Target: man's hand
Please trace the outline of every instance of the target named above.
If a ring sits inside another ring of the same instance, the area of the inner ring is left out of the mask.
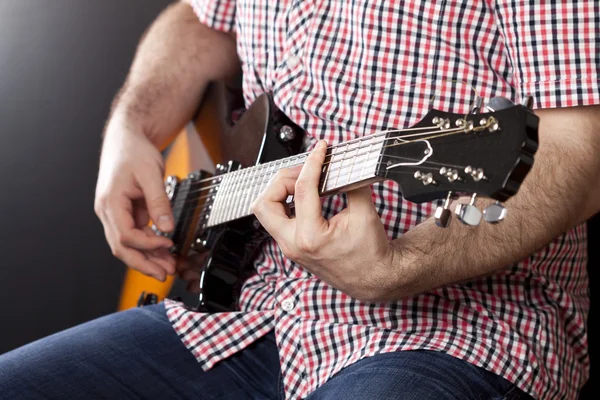
[[[163,281],[167,274],[175,274],[175,259],[167,252],[172,243],[169,239],[156,236],[147,225],[150,217],[163,232],[174,229],[173,217],[163,184],[163,160],[157,148],[169,142],[193,116],[210,81],[229,80],[239,72],[240,65],[236,50],[235,34],[216,31],[200,23],[191,6],[183,2],[175,2],[162,13],[151,26],[138,47],[137,53],[125,84],[114,102],[112,116],[106,130],[95,200],[95,209],[104,226],[106,236],[113,253],[130,267]],[[178,273],[186,279],[187,264],[180,263]]]
[[[366,301],[375,301],[385,298],[391,284],[395,286],[396,279],[391,276],[394,250],[390,245],[382,223],[372,201],[370,188],[366,187],[348,192],[348,207],[329,220],[323,218],[318,186],[327,147],[325,141],[320,141],[302,167],[281,170],[273,178],[269,185],[252,206],[252,210],[261,223],[276,241],[286,256],[299,264],[332,286],[355,298]],[[295,205],[295,218],[290,217],[284,202],[289,195],[294,195]]]
[[[175,274],[175,261],[167,249],[173,244],[170,239],[155,235],[148,225],[150,217],[162,231],[171,231],[174,227],[172,212],[163,184],[163,162],[161,154],[155,146],[141,130],[127,124],[118,117],[114,117],[107,128],[101,159],[95,199],[95,210],[104,227],[106,237],[114,255],[131,267],[164,282],[167,274]]]

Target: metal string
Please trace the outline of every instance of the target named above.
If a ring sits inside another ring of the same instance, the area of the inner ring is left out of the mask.
[[[236,198],[241,194],[246,199],[254,197],[254,193],[257,186],[261,189],[258,193],[262,191],[262,187],[268,180],[259,179],[258,186],[255,182],[257,178],[269,175],[269,166],[276,166],[288,159],[288,166],[293,162],[297,162],[306,157],[310,153],[305,153],[253,167],[231,172],[223,176],[219,176],[212,180],[220,180],[229,177],[228,184],[239,183],[234,181],[238,175],[245,171],[247,176],[251,169],[255,169],[255,172],[259,172],[261,168],[265,169],[264,173],[259,175],[255,174],[249,185],[236,185],[234,191],[227,194],[230,198]],[[335,146],[331,146],[328,150],[333,148],[345,146],[346,149],[337,153],[330,153],[331,159],[322,165],[340,163],[340,168],[334,169],[330,172],[338,171],[338,179],[343,169],[343,161],[353,159],[354,161],[350,168],[357,164],[356,161],[360,147],[349,149],[349,143],[359,142],[371,140],[368,151],[359,155],[367,155],[365,161],[361,160],[358,164],[374,162],[369,157],[371,153],[376,150],[371,150],[372,145],[376,143],[381,143],[393,139],[399,139],[400,137],[388,138],[375,142],[374,137],[392,132],[399,132],[403,130],[391,130],[389,131],[383,131],[375,135],[364,136]],[[411,135],[405,135],[401,137],[413,137],[434,133],[432,136],[410,141],[403,141],[375,148],[379,151],[384,148],[407,144],[437,138],[462,132],[468,133],[463,126],[459,128],[443,130],[441,132],[437,130]],[[234,219],[239,217],[240,212],[243,214],[248,212],[243,210],[247,205],[247,200],[234,203],[235,211],[229,207],[219,207],[221,214],[225,213],[227,218],[233,215]],[[197,202],[210,196],[200,196],[195,199],[182,199],[184,202],[174,202],[173,207],[183,207],[187,203]],[[435,165],[454,166],[435,162],[430,162],[425,160],[423,164],[405,167],[430,169],[436,170],[437,168],[424,166],[427,165]],[[354,156],[335,159],[335,155],[342,155],[356,150]],[[204,220],[207,205],[205,203],[199,217]],[[191,193],[198,193],[219,185],[219,184],[208,187],[204,187],[199,190]],[[481,130],[487,128],[487,125],[472,129],[471,131]],[[202,180],[194,182],[199,183],[205,181],[209,181],[213,178]],[[409,157],[393,157],[396,158],[412,160]],[[410,171],[395,171],[402,173],[413,173]],[[411,128],[414,130],[426,128]],[[376,161],[375,166],[381,164]],[[251,188],[252,195],[248,194]],[[274,170],[283,168],[271,168]],[[461,168],[464,166],[456,166],[455,167]],[[221,219],[222,215],[220,215],[217,218]],[[190,219],[186,218],[185,223]],[[270,174],[269,179],[274,174]],[[348,178],[350,179],[351,173]]]

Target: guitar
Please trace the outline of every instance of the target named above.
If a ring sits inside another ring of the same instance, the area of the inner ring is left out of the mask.
[[[501,222],[507,212],[502,203],[515,194],[532,166],[538,145],[538,119],[527,105],[515,105],[505,99],[495,98],[490,101],[487,112],[464,115],[432,110],[418,123],[407,129],[385,131],[329,146],[320,179],[319,192],[321,196],[327,196],[388,179],[394,180],[400,185],[403,197],[416,203],[445,198],[444,204],[435,211],[436,223],[442,227],[447,226],[453,211],[448,208],[453,195],[472,193],[470,204],[459,204],[453,212],[466,225],[478,225],[481,220],[491,223]],[[215,175],[199,169],[183,180],[171,175],[166,181],[166,191],[171,202],[176,223],[173,232],[165,233],[153,227],[156,233],[169,237],[174,241],[173,253],[179,255],[207,254],[202,264],[198,310],[206,312],[236,311],[242,284],[254,271],[252,264],[261,243],[269,237],[249,210],[252,203],[265,188],[269,180],[278,170],[302,164],[309,153],[300,153],[303,142],[303,131],[274,106],[271,95],[265,94],[256,99],[234,126],[225,132],[223,154],[233,161],[217,166]],[[473,205],[478,194],[498,201],[482,212]],[[247,142],[240,145],[241,137]]]
[[[165,160],[165,177],[170,175],[185,176],[198,169],[202,169],[214,171],[214,163],[223,161],[226,157],[237,156],[229,151],[224,139],[229,139],[225,133],[232,123],[231,118],[235,111],[243,108],[243,99],[241,87],[241,76],[229,82],[214,82],[208,87],[196,114],[193,120],[178,133],[175,138],[163,152]],[[124,310],[145,304],[149,304],[163,300],[173,291],[173,286],[178,283],[173,276],[168,276],[164,283],[133,269],[127,268],[119,300],[118,310]],[[180,292],[175,285],[175,292]]]

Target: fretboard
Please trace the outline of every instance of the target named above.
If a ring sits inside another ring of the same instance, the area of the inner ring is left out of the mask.
[[[216,194],[212,200],[210,215],[207,224],[207,228],[251,215],[250,206],[266,188],[269,181],[279,170],[296,166],[304,163],[309,153],[304,153],[298,155],[227,173],[218,178]],[[384,138],[379,135],[371,135],[333,146],[329,147],[321,175],[319,187],[319,195],[325,196],[371,181],[376,175],[381,150]]]

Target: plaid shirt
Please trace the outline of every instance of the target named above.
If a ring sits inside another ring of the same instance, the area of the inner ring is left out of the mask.
[[[273,91],[276,104],[314,139],[337,143],[390,127],[403,128],[416,123],[431,107],[461,113],[469,110],[475,88],[485,100],[498,95],[517,101],[531,93],[538,108],[565,107],[600,103],[599,91],[600,49],[600,3],[596,0],[566,1],[468,0],[417,1],[375,0],[190,0],[201,22],[215,29],[237,32],[237,50],[243,65],[245,98],[248,104],[262,92]],[[463,284],[452,285],[389,304],[365,304],[331,287],[286,258],[273,240],[268,241],[256,262],[257,274],[246,282],[241,297],[241,312],[207,315],[188,311],[179,303],[167,301],[167,313],[181,339],[206,370],[274,329],[276,335],[287,398],[304,398],[340,370],[361,359],[381,353],[417,349],[441,351],[501,375],[535,397],[546,399],[574,398],[588,376],[586,325],[588,302],[586,228],[580,225],[523,261],[493,275]],[[391,240],[432,215],[435,203],[415,204],[404,200],[395,182],[373,184],[373,199]],[[340,194],[324,201],[324,214],[328,217],[344,208],[346,197]]]

